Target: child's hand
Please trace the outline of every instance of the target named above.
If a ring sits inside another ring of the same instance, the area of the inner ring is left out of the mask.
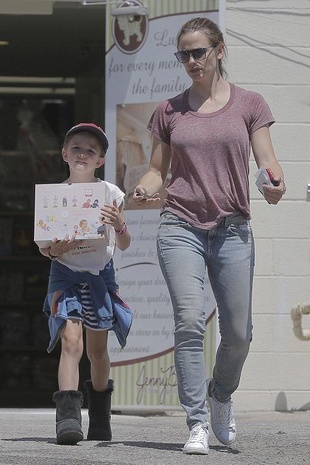
[[[68,233],[62,240],[59,240],[55,237],[51,242],[51,244],[49,250],[49,255],[53,257],[60,257],[66,253],[74,249],[79,245],[80,245],[82,241],[77,241],[76,238],[76,234],[73,234],[70,238]]]
[[[108,224],[112,226],[115,230],[120,230],[122,227],[124,223],[124,218],[121,210],[117,207],[117,203],[115,199],[113,201],[113,205],[106,204],[101,208],[102,220],[104,224]]]

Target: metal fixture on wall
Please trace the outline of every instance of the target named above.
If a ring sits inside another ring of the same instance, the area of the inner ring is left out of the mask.
[[[116,4],[118,3],[117,7],[112,10],[111,13],[112,16],[127,16],[131,17],[138,16],[146,16],[148,12],[148,8],[139,1],[135,0],[129,0],[121,2],[110,1],[100,0],[81,0],[83,5],[90,5],[101,4],[105,5],[108,4]]]
[[[135,1],[127,1],[123,2],[116,8],[111,11],[111,15],[114,16],[123,16],[125,15],[130,17],[139,16],[146,16],[148,11],[147,7]]]
[[[300,304],[299,304],[292,309],[291,312],[291,317],[293,321],[293,329],[295,336],[299,339],[304,341],[306,340],[310,340],[310,330],[308,329],[303,329],[302,326],[302,315],[310,314],[310,302],[305,302]]]
[[[79,3],[85,5],[105,5],[110,4],[119,5],[110,13],[114,16],[122,15],[133,16],[141,15],[143,16],[147,15],[147,7],[135,0],[130,0],[121,2],[105,0],[26,0],[1,0],[0,5],[0,14],[19,15],[49,15],[53,14],[53,8],[55,3],[62,3],[66,2]],[[126,13],[123,9],[124,6],[126,9]]]

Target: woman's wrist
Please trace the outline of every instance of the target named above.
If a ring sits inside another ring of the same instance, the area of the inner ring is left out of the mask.
[[[115,229],[115,232],[119,235],[125,234],[127,230],[127,226],[125,222],[124,222],[122,227],[119,230]]]

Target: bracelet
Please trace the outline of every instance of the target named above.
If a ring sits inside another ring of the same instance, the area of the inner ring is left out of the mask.
[[[50,247],[48,250],[48,256],[51,260],[56,261],[62,256],[55,256],[51,255],[50,251],[51,249]]]
[[[123,227],[122,225],[121,229],[117,230],[115,228],[115,232],[119,235],[123,235],[122,234],[126,233],[127,229],[127,226],[125,222],[124,221]]]

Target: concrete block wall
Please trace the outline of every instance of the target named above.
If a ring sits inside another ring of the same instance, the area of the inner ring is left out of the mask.
[[[310,1],[272,0],[266,1],[226,0],[226,42],[228,49],[227,69],[230,82],[261,93],[269,104],[276,120],[271,130],[275,151],[285,173],[287,192],[284,199],[276,206],[268,205],[256,189],[254,175],[256,166],[252,156],[250,174],[252,217],[252,224],[256,240],[256,266],[253,297],[254,333],[250,353],[244,367],[240,387],[234,395],[235,411],[260,410],[310,410],[310,341],[301,341],[294,335],[291,317],[291,309],[298,304],[310,301],[310,203],[307,199],[307,186],[310,182]],[[305,315],[302,319],[303,328],[310,329],[310,315]]]

